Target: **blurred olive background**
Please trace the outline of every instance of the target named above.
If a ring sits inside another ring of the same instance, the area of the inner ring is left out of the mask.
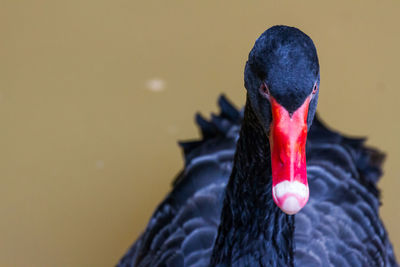
[[[347,134],[370,137],[368,143],[385,151],[388,156],[384,168],[385,174],[380,183],[383,203],[381,214],[397,253],[400,257],[400,219],[398,198],[400,194],[400,125],[399,121],[400,1],[161,1],[95,0],[45,1],[1,0],[0,8],[0,266],[110,266],[116,263],[144,228],[156,206],[169,190],[171,180],[182,167],[182,156],[175,141],[199,137],[193,118],[196,110],[206,114],[217,112],[216,99],[223,91],[238,107],[244,104],[243,70],[247,56],[256,38],[267,28],[276,24],[297,26],[312,37],[319,51],[321,74],[319,113],[329,125]]]

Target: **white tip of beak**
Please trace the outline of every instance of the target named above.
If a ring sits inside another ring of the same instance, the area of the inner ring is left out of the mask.
[[[306,204],[308,200],[309,196],[309,191],[308,186],[298,181],[288,181],[286,180],[275,185],[272,190],[273,198],[275,202],[280,209],[287,214],[292,215],[298,213]]]
[[[297,198],[292,196],[289,196],[284,200],[282,205],[280,206],[281,210],[287,214],[292,215],[298,213],[301,209],[302,207],[299,202]]]

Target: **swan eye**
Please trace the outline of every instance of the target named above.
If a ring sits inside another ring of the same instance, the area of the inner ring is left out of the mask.
[[[267,83],[262,83],[260,87],[260,93],[264,96],[268,98],[270,96],[270,92],[267,85],[265,84]]]
[[[312,94],[316,94],[318,90],[318,86],[317,83],[315,83],[313,89]]]

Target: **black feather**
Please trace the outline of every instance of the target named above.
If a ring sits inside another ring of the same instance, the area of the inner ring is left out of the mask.
[[[195,117],[195,120],[199,127],[201,131],[202,135],[204,139],[211,138],[217,135],[217,130],[214,124],[210,122],[209,122],[198,113],[197,113]]]

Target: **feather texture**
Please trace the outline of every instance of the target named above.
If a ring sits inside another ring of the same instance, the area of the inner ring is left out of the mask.
[[[308,135],[307,150],[307,168],[310,190],[310,200],[303,210],[295,216],[295,227],[294,238],[295,246],[294,263],[298,266],[397,266],[392,247],[382,222],[379,217],[379,192],[376,183],[382,175],[381,165],[385,156],[380,152],[364,146],[364,139],[347,138],[329,129],[316,117]],[[222,95],[218,102],[222,112],[208,121],[199,115],[195,116],[202,135],[202,141],[180,142],[185,158],[185,168],[174,181],[172,190],[155,211],[145,231],[121,260],[117,266],[208,266],[219,226],[225,189],[231,172],[235,148],[243,115]]]

